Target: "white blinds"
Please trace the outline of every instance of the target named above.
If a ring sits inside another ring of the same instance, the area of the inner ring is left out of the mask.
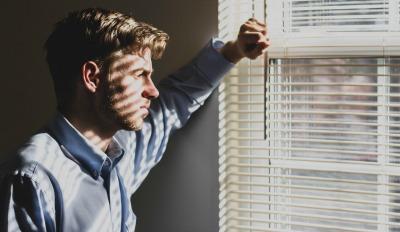
[[[396,32],[386,19],[389,13],[381,13],[393,8],[386,6],[396,6],[395,11],[399,12],[398,1],[311,0],[307,1],[220,0],[219,11],[220,38],[229,39],[235,36],[240,24],[253,15],[262,20],[266,9],[273,47],[267,57],[254,61],[244,60],[236,66],[220,86],[220,231],[310,231],[314,232],[363,231],[393,232],[400,230],[400,58],[395,57],[396,51],[381,43],[378,50],[373,46],[366,46],[363,53],[349,54],[340,43],[332,41],[316,48],[311,42],[303,47],[288,38],[301,38],[304,34],[313,33],[316,41],[330,33],[337,33],[338,38],[355,33],[355,28],[363,32],[358,38],[360,44],[364,43],[362,38],[370,33],[375,36],[378,31],[383,42]],[[301,10],[308,12],[303,24],[293,22],[301,20],[288,17],[286,12],[297,13]],[[325,22],[313,21],[316,15],[311,14],[314,10],[327,17],[342,16],[335,20]],[[285,43],[279,43],[276,28],[285,32]],[[283,15],[283,21],[271,20],[271,15]],[[348,9],[360,12],[348,14]],[[390,45],[396,48],[399,44],[394,43]],[[353,26],[340,27],[349,23]],[[294,47],[299,48],[292,53]],[[398,16],[395,23],[399,24]]]
[[[330,55],[345,56],[366,55],[400,55],[400,16],[399,0],[273,0],[269,0],[267,10],[271,41],[274,43],[270,50],[270,55],[277,57],[289,56],[292,57],[316,56],[329,54]]]

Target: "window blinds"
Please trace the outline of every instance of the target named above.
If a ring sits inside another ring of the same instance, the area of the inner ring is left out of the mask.
[[[227,40],[235,36],[241,23],[252,17],[267,21],[272,45],[267,56],[254,61],[244,60],[235,67],[220,86],[220,128],[219,132],[220,176],[220,231],[321,231],[325,232],[342,231],[400,231],[400,62],[396,39],[399,21],[399,1],[311,0],[307,1],[219,0],[219,25],[220,37]]]
[[[369,56],[382,55],[398,55],[400,51],[400,9],[399,0],[280,0],[272,1],[265,0],[268,4],[267,11],[270,35],[273,45],[269,52],[270,56],[277,57],[289,56],[290,57],[318,56],[322,55],[339,56],[356,56],[365,55]]]

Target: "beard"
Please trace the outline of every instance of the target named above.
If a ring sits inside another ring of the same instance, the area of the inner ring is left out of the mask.
[[[148,115],[141,113],[140,103],[136,103],[135,107],[134,103],[122,108],[117,108],[116,105],[119,102],[112,98],[112,94],[107,94],[105,97],[101,108],[103,112],[101,113],[107,118],[109,122],[116,126],[118,129],[122,129],[130,131],[138,131],[142,129],[144,121],[144,118]]]
[[[121,115],[117,113],[115,117],[116,122],[117,122],[122,129],[132,131],[138,131],[142,129],[144,120],[141,118],[130,118],[128,114],[128,116]]]

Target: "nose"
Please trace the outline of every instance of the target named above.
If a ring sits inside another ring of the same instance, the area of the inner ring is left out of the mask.
[[[159,92],[151,78],[146,78],[146,82],[144,88],[144,92],[143,90],[142,96],[148,99],[154,99],[158,97],[159,96]]]

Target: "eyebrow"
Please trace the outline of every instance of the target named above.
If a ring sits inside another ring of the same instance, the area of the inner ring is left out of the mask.
[[[137,69],[129,70],[128,73],[135,73],[141,71],[148,73],[150,73],[150,74],[154,72],[154,70],[152,69],[148,70],[150,69],[140,68],[135,68]]]

